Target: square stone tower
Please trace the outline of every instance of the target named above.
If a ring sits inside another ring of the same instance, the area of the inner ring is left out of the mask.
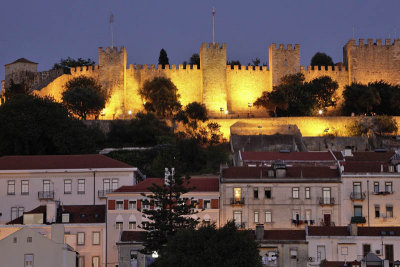
[[[288,44],[286,50],[284,44],[280,44],[278,49],[276,44],[272,43],[269,48],[269,62],[271,79],[271,88],[276,85],[280,83],[282,77],[286,75],[293,74],[300,72],[300,45],[296,43],[294,47],[290,44]]]

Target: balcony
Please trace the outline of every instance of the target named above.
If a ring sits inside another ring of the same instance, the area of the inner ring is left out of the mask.
[[[351,192],[350,197],[350,199],[354,201],[355,200],[363,200],[367,197],[366,196],[365,192]]]
[[[395,192],[391,191],[375,191],[371,193],[374,195],[385,195],[392,194]]]
[[[366,220],[364,216],[353,216],[351,219],[351,223],[360,224],[366,223]]]
[[[98,197],[101,198],[106,198],[107,193],[111,193],[115,190],[111,189],[107,189],[105,190],[98,190]]]
[[[334,198],[324,197],[320,197],[319,200],[319,205],[333,205],[335,204],[335,200]]]
[[[54,198],[54,191],[39,191],[38,194],[38,198],[41,200],[53,200]]]
[[[235,198],[231,198],[230,200],[230,204],[233,205],[244,205],[245,203],[245,202],[244,198],[239,198],[241,199]]]

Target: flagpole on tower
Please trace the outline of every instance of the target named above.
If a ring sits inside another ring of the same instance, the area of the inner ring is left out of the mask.
[[[113,48],[113,27],[114,17],[112,11],[110,11],[110,22],[111,38],[111,48]]]
[[[215,9],[213,6],[212,11],[212,18],[213,34],[213,44],[215,44]]]

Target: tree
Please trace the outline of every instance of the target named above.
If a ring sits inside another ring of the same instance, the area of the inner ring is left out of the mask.
[[[184,194],[189,192],[194,189],[190,187],[190,178],[188,177],[182,178],[171,173],[170,175],[167,175],[162,186],[154,184],[147,189],[152,193],[148,195],[143,194],[147,199],[143,204],[149,204],[156,205],[158,209],[143,210],[144,217],[148,219],[148,223],[144,224],[143,229],[147,231],[146,240],[144,244],[145,248],[144,250],[147,254],[155,251],[159,251],[162,246],[166,244],[168,239],[181,229],[194,229],[198,223],[197,219],[193,219],[190,215],[195,214],[194,207],[191,201],[181,196]]]
[[[167,55],[167,52],[162,48],[160,51],[159,59],[158,60],[158,64],[163,66],[162,67],[164,70],[165,66],[165,65],[169,65],[169,59]]]
[[[398,126],[396,121],[393,117],[389,116],[376,116],[373,118],[374,132],[374,133],[380,135],[397,133],[398,129]]]
[[[207,111],[205,105],[198,102],[193,102],[186,105],[185,109],[178,113],[176,117],[176,120],[188,125],[193,131],[197,130],[199,121],[204,122],[208,120]]]
[[[380,105],[381,101],[381,96],[380,98],[379,92],[376,87],[364,85],[359,83],[352,83],[351,85],[347,85],[343,93],[344,100],[344,104],[342,110],[345,115],[349,115],[352,113],[360,114],[371,113],[376,107]]]
[[[227,61],[227,65],[230,65],[232,69],[233,68],[234,68],[235,65],[238,65],[240,70],[241,68],[241,64],[239,60],[234,60],[230,61]]]
[[[170,117],[180,110],[181,106],[179,99],[180,95],[177,93],[178,89],[176,87],[169,78],[157,77],[152,80],[148,80],[144,83],[143,87],[139,89],[139,93],[142,98],[145,102],[145,109],[150,112],[155,112],[159,116],[163,118],[168,118]]]
[[[7,87],[5,92],[4,95],[6,101],[10,100],[13,97],[19,95],[29,94],[29,88],[25,82],[19,83],[17,84],[11,79],[9,87]]]
[[[81,119],[86,120],[87,116],[93,115],[96,119],[100,114],[101,110],[105,108],[106,103],[108,99],[108,95],[106,90],[101,87],[93,78],[84,76],[79,76],[67,82],[65,86],[65,90],[62,94],[62,101],[65,106],[73,113],[80,117]]]
[[[203,225],[197,230],[192,229],[182,230],[178,232],[173,236],[169,238],[166,246],[162,248],[160,253],[154,264],[155,267],[178,266],[189,266],[194,263],[195,266],[202,267],[226,267],[230,266],[257,267],[263,266],[259,255],[258,246],[253,237],[254,234],[250,231],[238,231],[233,221],[227,223],[224,227],[217,229],[214,224],[209,226]]]
[[[73,58],[69,57],[66,59],[61,59],[59,63],[55,63],[52,68],[53,70],[58,69],[63,69],[64,73],[69,74],[71,73],[70,70],[72,68],[87,66],[94,66],[96,62],[89,58],[85,59],[81,58],[75,59],[71,59]]]
[[[75,154],[95,153],[97,147],[97,143],[101,142],[103,137],[100,131],[94,128],[88,128],[81,122],[71,117],[68,112],[61,104],[56,102],[51,98],[43,98],[33,95],[19,95],[12,98],[0,107],[0,124],[3,128],[0,132],[0,155],[34,155]]]
[[[323,76],[313,80],[307,84],[305,85],[311,90],[312,90],[317,102],[315,108],[318,109],[326,111],[327,107],[332,107],[336,106],[336,104],[335,93],[338,88],[338,84],[337,82],[332,80],[329,76]]]
[[[334,66],[334,64],[332,58],[326,54],[324,53],[318,52],[312,57],[310,65],[313,66]]]
[[[259,66],[259,65],[261,62],[259,58],[256,58],[252,60],[253,66]]]
[[[199,54],[196,53],[194,54],[190,57],[189,63],[191,66],[196,65],[197,65],[198,69],[200,69],[200,58]]]

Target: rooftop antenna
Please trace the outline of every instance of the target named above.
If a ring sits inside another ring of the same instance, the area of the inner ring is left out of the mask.
[[[212,32],[213,36],[213,44],[215,44],[215,9],[213,6],[212,11],[212,20],[213,34]]]
[[[110,21],[109,19],[110,23],[111,37],[111,48],[113,48],[113,27],[114,17],[112,11],[110,11]]]

